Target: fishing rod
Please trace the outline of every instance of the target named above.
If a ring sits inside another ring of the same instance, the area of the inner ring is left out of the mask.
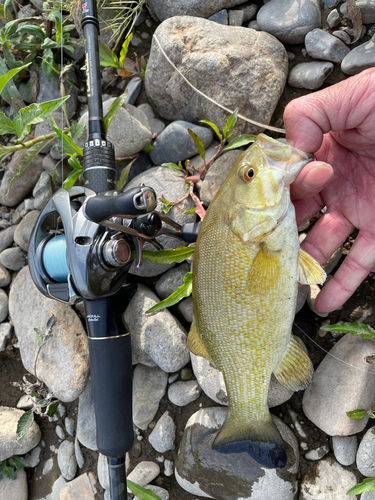
[[[136,284],[127,284],[127,275],[135,256],[137,268],[142,264],[142,247],[147,240],[158,250],[164,248],[155,238],[162,234],[178,236],[188,242],[196,241],[200,223],[192,223],[181,226],[162,213],[154,211],[157,205],[156,193],[152,187],[141,185],[125,192],[116,191],[116,172],[114,147],[106,138],[103,123],[103,111],[98,48],[99,25],[95,0],[82,0],[82,25],[86,42],[86,60],[88,111],[88,138],[83,149],[83,175],[84,187],[75,186],[67,190],[61,188],[54,194],[40,214],[30,239],[28,257],[31,276],[39,291],[48,297],[72,305],[83,300],[88,334],[90,365],[96,421],[97,443],[98,449],[108,460],[111,500],[127,500],[125,455],[133,446],[134,436],[132,414],[132,365],[130,332],[121,318],[136,290]]]

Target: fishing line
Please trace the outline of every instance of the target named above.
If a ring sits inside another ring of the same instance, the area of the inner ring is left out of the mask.
[[[63,60],[63,39],[64,41],[63,34],[63,4],[62,0],[60,0],[60,11],[61,19],[60,17],[61,27],[61,40],[60,38],[61,48],[60,55],[61,59],[60,66],[61,66],[60,75],[60,90],[62,102],[61,107],[61,132],[64,128],[64,115],[63,111],[64,101],[63,102],[64,94],[64,84],[63,77],[64,73]],[[61,182],[63,186],[64,174],[64,161],[63,157],[64,151],[64,145],[63,143],[64,139],[64,135],[62,132],[61,136],[62,140],[61,145],[62,143],[62,169]]]
[[[375,375],[375,372],[373,372],[360,368],[345,361],[337,357],[328,351],[326,350],[310,337],[298,324],[294,322],[294,325],[310,340],[319,348],[327,354],[334,358],[335,359],[343,363],[360,371],[371,374]]]
[[[217,106],[231,114],[235,112],[220,104],[196,88],[181,72],[174,64],[167,55],[163,49],[156,35],[154,33],[153,37],[156,41],[162,53],[166,59],[170,64],[179,74],[190,87],[196,92]],[[285,135],[285,130],[283,129],[264,124],[250,119],[241,114],[237,114],[237,117],[247,122],[263,128],[277,132]]]

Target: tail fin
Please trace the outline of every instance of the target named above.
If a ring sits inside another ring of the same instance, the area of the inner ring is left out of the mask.
[[[229,414],[223,425],[212,446],[216,451],[226,454],[247,452],[250,456],[260,464],[269,468],[281,468],[285,466],[287,462],[287,455],[281,435],[271,417],[267,421],[253,423],[241,422],[237,418],[231,417]]]

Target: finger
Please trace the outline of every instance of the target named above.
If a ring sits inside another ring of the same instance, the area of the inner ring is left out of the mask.
[[[315,306],[319,312],[331,312],[344,304],[368,275],[375,263],[375,240],[374,236],[363,231],[360,231],[347,257],[334,276],[322,289],[316,299]]]
[[[291,195],[292,199],[304,199],[313,196],[321,191],[332,180],[334,173],[333,168],[329,165],[327,163],[315,161],[310,163],[305,166],[291,185]]]
[[[317,214],[324,206],[324,203],[319,193],[317,195],[311,198],[304,200],[296,200],[293,202],[295,207],[296,213],[296,217],[297,227],[301,226],[304,223],[313,216]]]

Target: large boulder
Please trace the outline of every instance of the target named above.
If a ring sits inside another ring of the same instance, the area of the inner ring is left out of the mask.
[[[199,91],[231,110],[238,108],[241,115],[268,125],[284,88],[288,67],[288,61],[285,49],[281,43],[269,34],[242,27],[221,25],[198,17],[181,16],[168,19],[159,26],[155,34],[163,50],[177,68]],[[184,120],[196,123],[203,119],[216,123],[222,130],[230,114],[189,86],[167,60],[154,37],[145,78],[146,90],[150,101],[161,116],[169,120]],[[261,132],[260,128],[238,118],[235,135]]]
[[[222,9],[230,8],[238,4],[242,4],[245,0],[206,0],[202,1],[192,0],[147,0],[147,4],[152,13],[161,21],[171,17],[184,15],[189,16],[193,16],[206,18],[216,13]]]

